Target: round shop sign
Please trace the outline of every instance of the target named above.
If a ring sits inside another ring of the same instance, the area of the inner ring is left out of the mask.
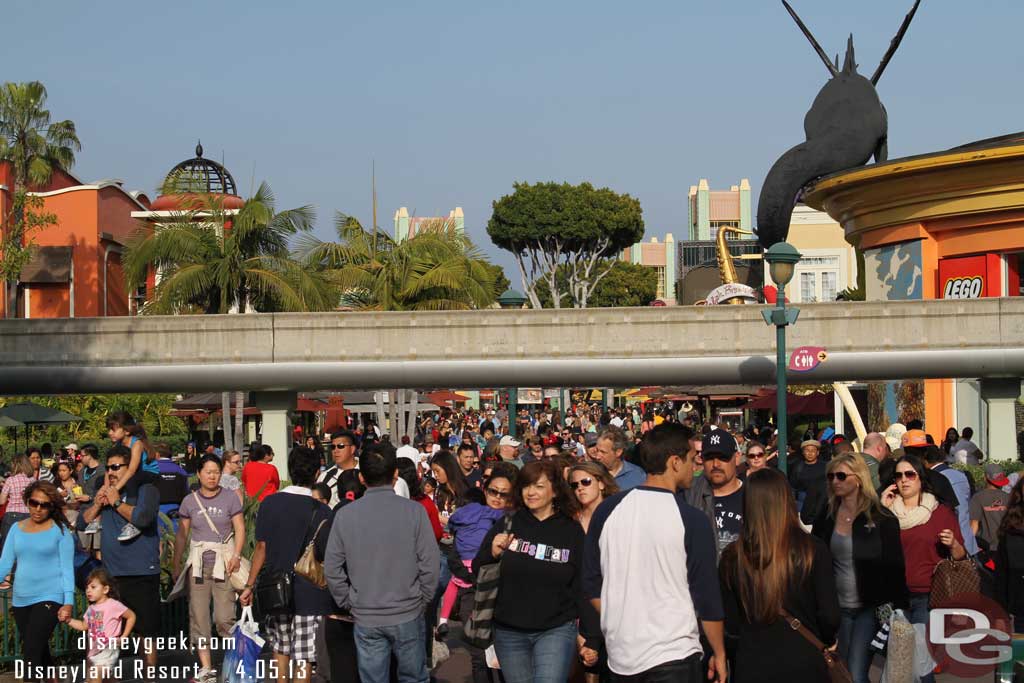
[[[706,305],[717,305],[734,298],[740,298],[746,303],[757,303],[757,296],[755,290],[747,285],[739,283],[730,283],[721,285],[710,292],[706,299]]]

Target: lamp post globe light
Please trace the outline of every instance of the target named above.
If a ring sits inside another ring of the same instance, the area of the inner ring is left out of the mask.
[[[778,242],[769,247],[763,258],[768,264],[770,275],[777,288],[776,303],[774,309],[766,309],[761,311],[766,323],[776,327],[777,364],[777,413],[776,424],[778,431],[777,443],[780,471],[787,475],[788,463],[787,393],[786,327],[796,322],[800,309],[793,307],[787,310],[785,304],[785,287],[792,280],[796,264],[801,260],[801,254],[791,245],[786,242]]]
[[[508,289],[496,299],[502,309],[521,309],[527,301],[527,297],[521,293],[513,289]]]

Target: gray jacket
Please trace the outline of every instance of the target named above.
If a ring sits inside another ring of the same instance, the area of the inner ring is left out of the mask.
[[[712,489],[706,477],[707,476],[695,476],[690,488],[681,493],[688,504],[696,508],[705,514],[711,522],[712,529],[717,530],[717,524],[715,516],[714,498]],[[718,556],[718,545],[716,541],[715,545],[716,551],[716,561]]]
[[[339,509],[332,526],[325,554],[324,569],[329,589],[339,607],[350,611],[357,624],[365,626],[392,626],[408,622],[420,616],[433,597],[438,586],[440,567],[439,549],[425,509],[420,503],[397,496],[391,486],[370,487],[362,498]]]

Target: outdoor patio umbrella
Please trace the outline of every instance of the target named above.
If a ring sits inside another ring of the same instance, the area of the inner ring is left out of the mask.
[[[19,424],[13,426],[25,426],[25,432],[26,446],[30,437],[28,433],[29,426],[40,425],[65,424],[80,421],[81,418],[62,411],[29,402],[10,404],[0,408],[0,419],[7,418]],[[17,450],[17,441],[14,446]]]

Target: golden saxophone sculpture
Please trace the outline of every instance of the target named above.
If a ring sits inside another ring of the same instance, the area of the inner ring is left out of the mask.
[[[737,283],[739,279],[736,270],[733,256],[729,250],[727,241],[728,235],[753,234],[752,232],[733,227],[719,227],[716,239],[716,252],[719,269],[723,284],[730,284]],[[863,443],[867,433],[862,418],[846,383],[836,382],[832,384],[835,392],[840,398],[857,434],[859,445]],[[736,297],[721,303],[733,305],[741,305],[746,303],[743,299]]]
[[[723,226],[718,229],[716,237],[716,252],[718,265],[723,284],[736,284],[739,280],[735,267],[734,258],[728,247],[728,235],[752,235],[752,232],[733,227]],[[722,303],[733,305],[741,305],[745,302],[737,296]]]

